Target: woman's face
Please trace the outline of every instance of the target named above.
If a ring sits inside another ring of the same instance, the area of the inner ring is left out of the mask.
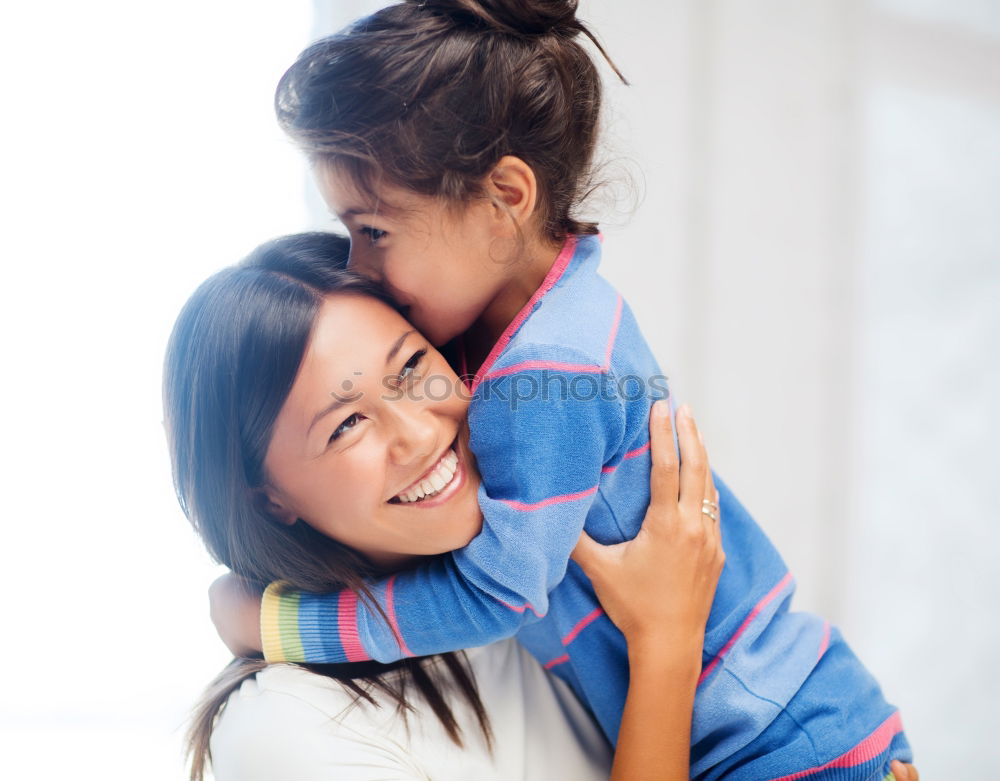
[[[478,477],[467,447],[466,413],[469,401],[462,385],[442,356],[401,316],[381,301],[354,294],[333,294],[320,308],[306,352],[290,393],[277,418],[264,463],[268,477],[267,495],[276,515],[289,524],[300,519],[318,531],[359,551],[380,567],[393,570],[414,556],[438,554],[465,546],[481,529],[481,517],[477,501]]]

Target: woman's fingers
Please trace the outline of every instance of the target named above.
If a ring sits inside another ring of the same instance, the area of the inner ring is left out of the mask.
[[[603,552],[603,546],[592,539],[586,531],[582,531],[575,547],[570,557],[584,570],[588,577],[594,578],[591,573],[595,571],[597,562],[600,558]]]
[[[669,511],[675,509],[678,497],[678,476],[679,464],[674,442],[669,400],[660,400],[653,405],[650,412],[651,473],[650,478],[650,505],[665,508]]]
[[[701,511],[703,501],[706,497],[705,488],[707,468],[707,457],[690,408],[686,403],[679,408],[677,416],[678,436],[681,460],[680,477],[680,503],[682,512],[693,514]]]
[[[721,545],[721,511],[718,493],[714,483],[714,479],[707,453],[705,449],[703,440],[699,436],[699,441],[702,447],[705,458],[705,479],[703,495],[703,519],[708,525],[711,533],[717,544]]]

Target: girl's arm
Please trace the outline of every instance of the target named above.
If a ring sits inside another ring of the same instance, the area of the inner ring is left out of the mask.
[[[704,446],[688,407],[678,410],[677,425],[682,467],[673,446],[673,434],[668,403],[661,402],[653,406],[650,419],[652,465],[650,506],[639,534],[631,541],[602,547],[583,533],[573,556],[592,581],[603,608],[627,639],[631,677],[613,766],[612,781],[680,781],[689,777],[690,732],[695,691],[701,668],[705,627],[724,560],[718,521],[702,510],[718,511],[702,502],[718,503]]]

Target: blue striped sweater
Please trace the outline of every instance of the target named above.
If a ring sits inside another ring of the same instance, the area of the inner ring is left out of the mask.
[[[598,237],[570,237],[540,288],[504,333],[475,378],[469,414],[470,444],[483,478],[478,498],[484,517],[483,530],[467,547],[372,585],[389,623],[349,592],[325,595],[285,592],[275,584],[266,591],[261,617],[267,659],[324,663],[374,659],[384,662],[478,646],[513,635],[548,669],[568,682],[592,711],[610,742],[616,741],[628,684],[626,641],[603,612],[588,581],[570,555],[582,527],[603,544],[631,539],[641,524],[649,498],[648,412],[653,400],[666,395],[666,383],[626,303],[597,273],[601,247]],[[911,759],[897,710],[885,702],[878,686],[833,627],[817,616],[788,610],[795,583],[774,546],[718,477],[725,564],[706,629],[703,671],[697,688],[692,733],[691,776],[700,779],[884,779],[890,759]]]

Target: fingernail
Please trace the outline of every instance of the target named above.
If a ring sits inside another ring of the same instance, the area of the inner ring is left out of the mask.
[[[686,403],[680,407],[679,411],[683,416],[693,420],[693,413],[691,407]]]

